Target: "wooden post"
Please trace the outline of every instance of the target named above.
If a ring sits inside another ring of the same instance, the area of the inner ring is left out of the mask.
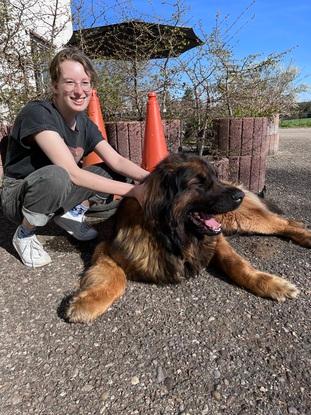
[[[277,153],[279,149],[279,115],[276,115],[271,118],[269,118],[268,123],[268,133],[267,131],[268,137],[268,143],[269,147],[268,151],[268,155],[273,155]]]

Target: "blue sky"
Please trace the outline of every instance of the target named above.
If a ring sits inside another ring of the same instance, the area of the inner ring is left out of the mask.
[[[252,3],[252,0],[182,0],[188,11],[184,14],[184,23],[188,26],[193,26],[198,35],[200,23],[207,33],[211,30],[215,23],[215,16],[218,11],[222,17],[228,16],[228,21],[232,23],[241,13],[245,12],[239,20],[232,33],[239,29],[232,42],[236,57],[242,57],[252,53],[260,53],[264,57],[270,53],[287,50],[293,48],[286,60],[291,60],[292,65],[300,69],[300,82],[311,85],[311,0],[256,0]],[[170,16],[173,10],[168,1],[148,0],[131,0],[133,13],[132,18],[144,17],[147,21],[155,21],[155,15],[164,20]],[[299,96],[299,100],[311,100],[311,90]],[[101,0],[100,5],[116,5],[116,0]],[[110,23],[120,22],[112,15]],[[128,4],[127,0],[123,1]]]

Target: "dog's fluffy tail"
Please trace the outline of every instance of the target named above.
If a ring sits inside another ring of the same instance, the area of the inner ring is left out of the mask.
[[[67,310],[66,315],[70,322],[77,322],[86,323],[92,321],[106,311],[110,305],[124,293],[126,285],[126,277],[124,272],[108,255],[97,255],[95,254],[96,262],[86,273],[82,279],[79,290],[73,297]]]

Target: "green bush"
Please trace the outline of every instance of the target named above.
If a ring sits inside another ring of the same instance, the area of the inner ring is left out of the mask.
[[[296,128],[311,127],[311,118],[303,118],[305,119],[300,119],[282,120],[280,122],[280,127],[283,128]]]

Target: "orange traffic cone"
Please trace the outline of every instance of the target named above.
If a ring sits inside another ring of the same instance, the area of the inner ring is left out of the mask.
[[[101,110],[100,103],[97,93],[98,92],[93,88],[90,101],[88,107],[88,116],[97,126],[103,137],[103,139],[107,140],[107,136],[105,127]],[[94,151],[84,158],[83,163],[83,167],[96,164],[102,163],[103,161]]]
[[[161,120],[160,111],[155,92],[149,92],[148,97],[146,119],[143,153],[142,162],[142,167],[149,171],[152,171],[158,163],[168,155],[168,151],[166,142],[164,134],[163,125]]]

